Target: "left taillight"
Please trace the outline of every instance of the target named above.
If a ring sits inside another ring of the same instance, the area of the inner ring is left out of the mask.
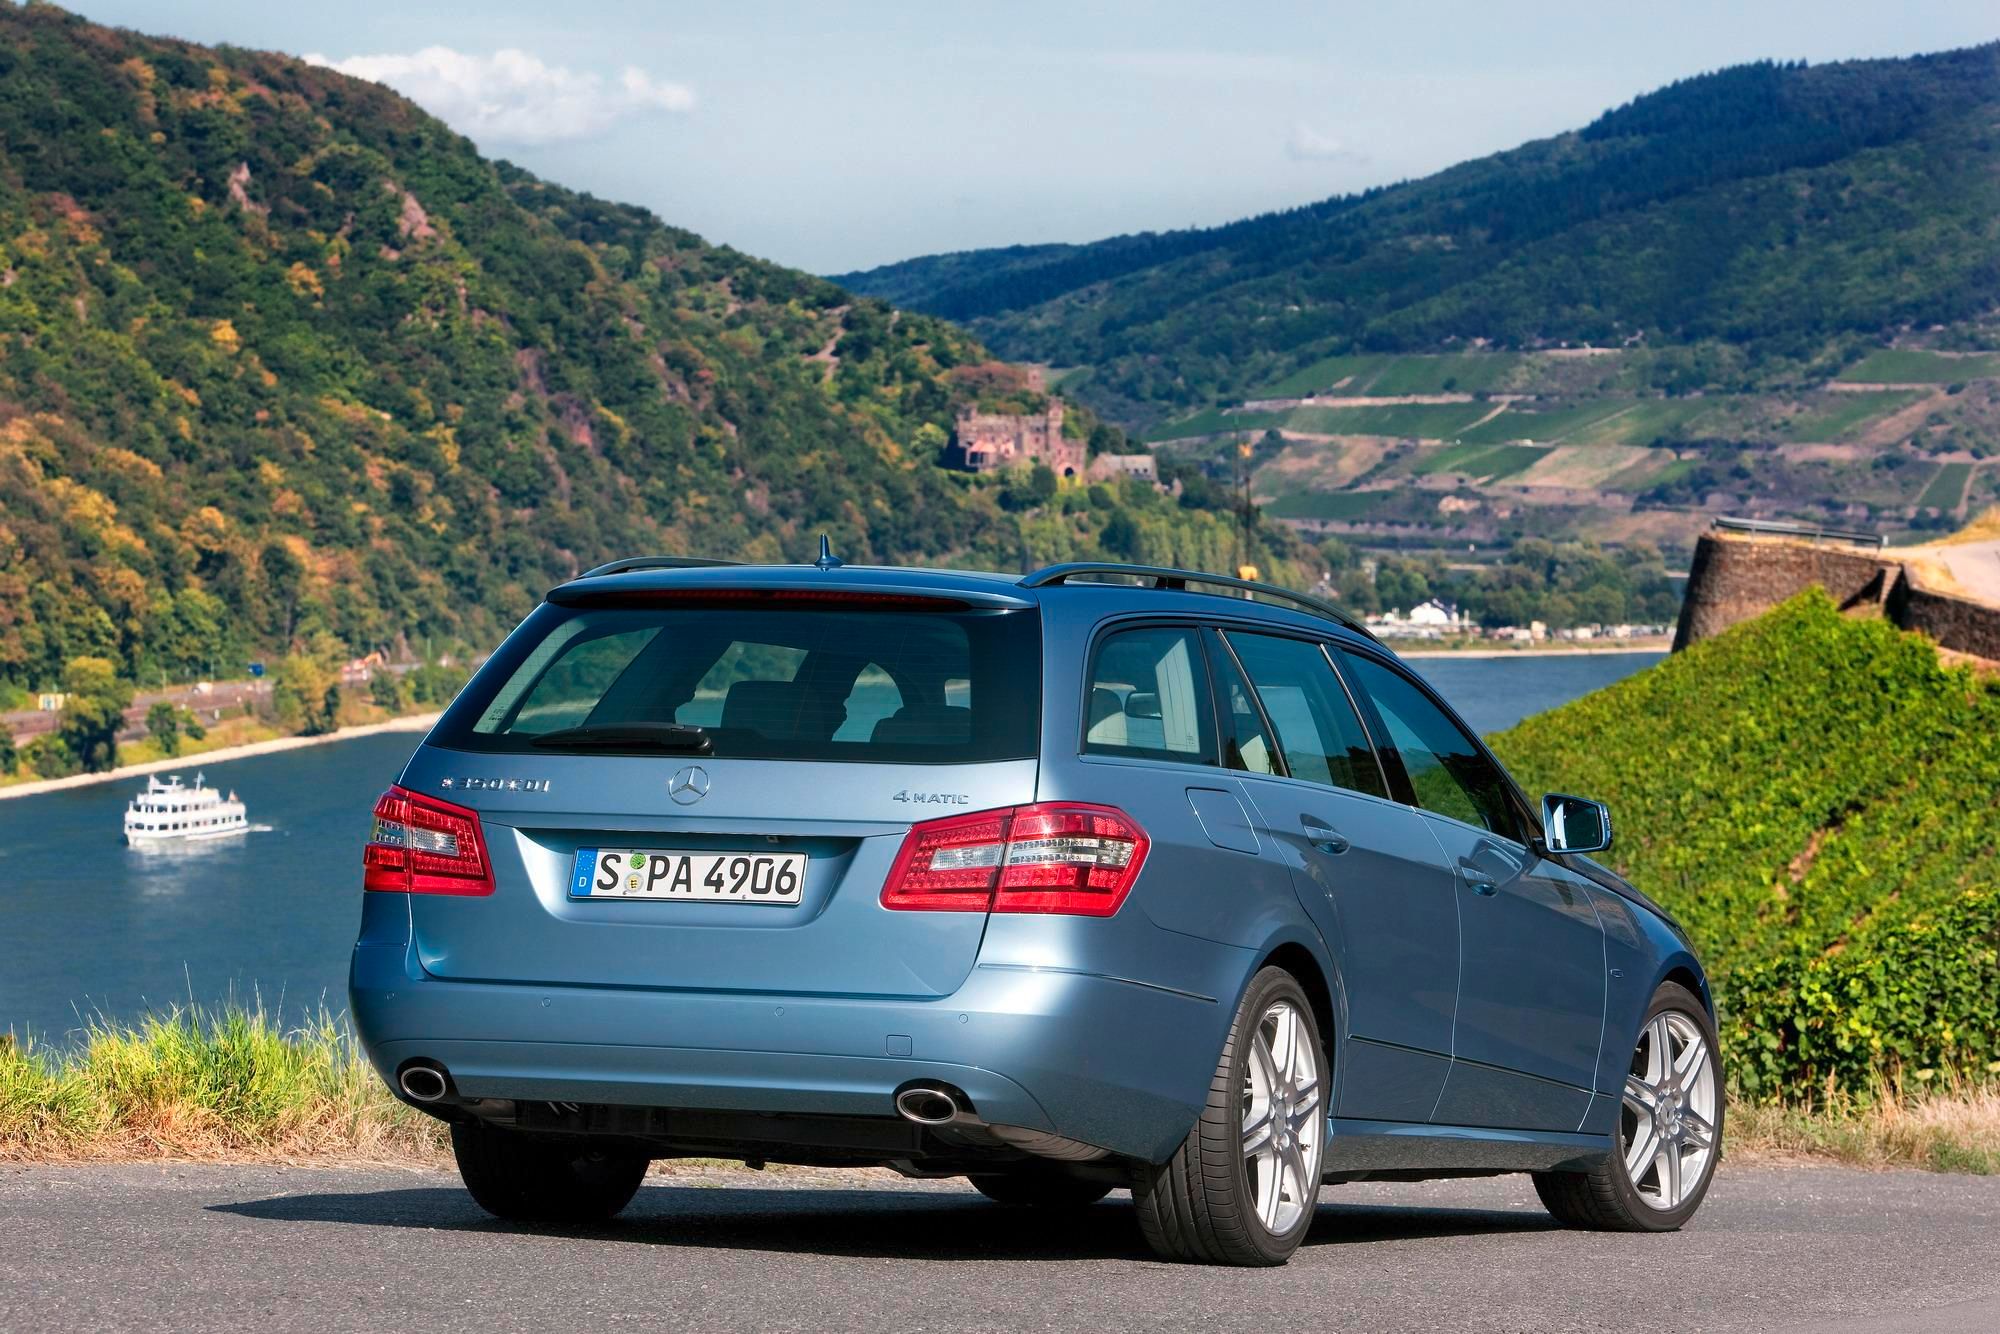
[[[893,910],[1040,913],[1109,917],[1117,912],[1141,870],[1150,841],[1135,820],[1116,808],[1067,802],[1045,802],[917,823],[906,837],[881,893],[882,906]]]
[[[364,889],[368,891],[479,896],[493,894],[495,884],[477,812],[393,785],[377,800],[371,833],[364,854]]]

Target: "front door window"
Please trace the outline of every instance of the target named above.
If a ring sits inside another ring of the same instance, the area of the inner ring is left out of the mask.
[[[1523,841],[1505,776],[1472,739],[1415,684],[1398,672],[1368,656],[1344,652],[1345,665],[1372,702],[1383,726],[1385,748],[1398,755],[1420,807],[1519,842]]]

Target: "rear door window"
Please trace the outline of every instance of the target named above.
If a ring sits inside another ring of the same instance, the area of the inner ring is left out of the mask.
[[[1276,636],[1230,631],[1224,636],[1246,670],[1278,739],[1290,777],[1385,798],[1388,790],[1367,733],[1323,649],[1316,643]]]
[[[1223,765],[1228,768],[1258,774],[1281,775],[1279,749],[1273,740],[1249,683],[1240,670],[1234,656],[1212,630],[1209,641],[1216,677],[1218,705],[1221,716]]]
[[[795,609],[720,606],[572,607],[549,605],[537,610],[468,686],[438,725],[436,743],[457,750],[605,753],[605,746],[567,743],[553,732],[672,726],[700,728],[715,757],[951,763],[1033,757],[1039,744],[1040,620],[1034,611],[877,611],[839,607]]]
[[[1341,652],[1351,677],[1372,703],[1386,747],[1399,758],[1419,807],[1522,842],[1508,780],[1477,743],[1410,678],[1367,655]]]
[[[1085,752],[1211,765],[1216,761],[1207,668],[1195,630],[1182,627],[1148,627],[1114,632],[1100,641],[1092,661],[1085,728]]]

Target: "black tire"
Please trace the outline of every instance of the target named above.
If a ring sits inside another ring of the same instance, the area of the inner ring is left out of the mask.
[[[1693,1022],[1707,1043],[1716,1083],[1714,1146],[1701,1167],[1701,1177],[1674,1208],[1663,1209],[1646,1200],[1630,1178],[1623,1162],[1623,1110],[1613,1136],[1618,1147],[1588,1172],[1538,1172],[1532,1175],[1537,1194],[1551,1215],[1569,1227],[1601,1231],[1662,1232],[1680,1229],[1697,1211],[1712,1180],[1722,1149],[1724,1106],[1715,1026],[1701,1000],[1685,988],[1671,981],[1660,986],[1639,1028],[1642,1035],[1657,1016],[1672,1011]],[[1631,1042],[1636,1051],[1640,1038],[1635,1033]]]
[[[1247,1266],[1273,1266],[1285,1263],[1303,1241],[1316,1210],[1318,1181],[1314,1181],[1299,1217],[1283,1232],[1270,1232],[1257,1216],[1254,1193],[1244,1161],[1242,1119],[1252,1030],[1275,1000],[1288,1000],[1305,1022],[1318,1068],[1317,1077],[1322,1121],[1330,1068],[1308,997],[1290,973],[1269,966],[1253,977],[1236,1011],[1214,1075],[1206,1105],[1187,1139],[1165,1165],[1142,1167],[1134,1179],[1133,1194],[1142,1231],[1149,1245],[1162,1259]]]
[[[1029,1165],[1001,1172],[975,1174],[969,1178],[973,1186],[990,1200],[1003,1205],[1053,1210],[1082,1208],[1096,1203],[1113,1189],[1113,1184],[1072,1175],[1061,1170]]]
[[[566,1224],[601,1222],[618,1214],[633,1198],[646,1172],[649,1160],[636,1152],[598,1149],[581,1140],[540,1139],[512,1130],[471,1122],[453,1123],[451,1133],[454,1153],[463,1182],[475,1201],[490,1214],[509,1221]]]

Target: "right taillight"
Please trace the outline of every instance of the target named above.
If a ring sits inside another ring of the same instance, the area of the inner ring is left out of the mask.
[[[945,818],[914,825],[905,839],[881,895],[883,907],[897,910],[980,911],[1110,916],[1116,913],[1140,872],[1150,842],[1135,820],[1116,808],[1069,802],[1048,802]]]
[[[364,889],[370,891],[483,896],[494,892],[495,884],[477,812],[393,785],[377,800],[371,834],[364,852]]]

